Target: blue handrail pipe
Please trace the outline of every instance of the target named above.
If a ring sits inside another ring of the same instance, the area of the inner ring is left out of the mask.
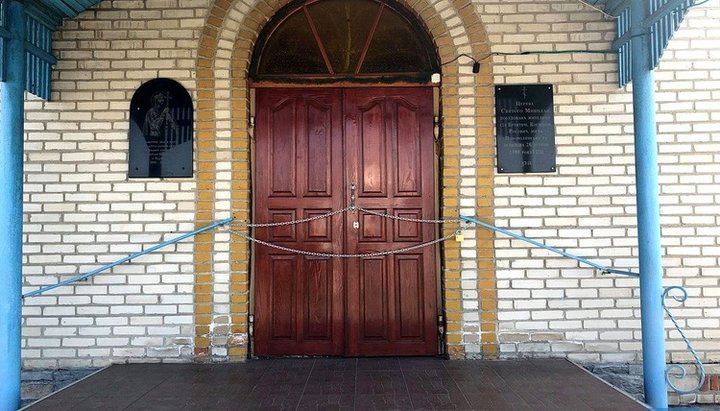
[[[577,261],[581,263],[592,267],[604,274],[620,274],[635,277],[639,277],[640,274],[632,271],[616,269],[602,265],[559,249],[510,231],[485,222],[473,217],[467,216],[460,216],[461,220],[465,221],[502,234],[515,239],[525,242],[554,253]]]
[[[220,220],[196,230],[189,232],[167,241],[158,244],[147,249],[122,258],[112,263],[103,266],[87,273],[67,279],[58,283],[29,292],[22,295],[23,299],[41,294],[48,291],[76,282],[81,281],[101,273],[119,265],[137,258],[155,251],[159,249],[178,242],[201,233],[229,223],[234,219],[232,218],[228,218]]]

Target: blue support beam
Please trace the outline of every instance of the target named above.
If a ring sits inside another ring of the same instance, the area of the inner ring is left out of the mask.
[[[636,184],[637,188],[637,208],[640,284],[643,369],[645,400],[654,409],[667,409],[668,403],[665,375],[665,341],[662,280],[661,241],[659,198],[656,123],[655,84],[651,50],[651,38],[646,33],[644,24],[650,13],[649,2],[645,0],[632,0],[631,6],[632,54],[632,70]]]
[[[0,249],[0,354],[0,411],[14,411],[19,408],[21,395],[20,381],[21,377],[21,305],[22,283],[23,159],[24,97],[26,68],[25,47],[26,19],[24,3],[16,0],[10,0],[7,4],[6,17],[7,28],[10,33],[10,38],[6,39],[5,82],[0,85],[0,172],[0,231],[3,237],[3,243]]]

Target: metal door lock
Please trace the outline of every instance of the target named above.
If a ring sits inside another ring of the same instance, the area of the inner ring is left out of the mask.
[[[359,225],[359,221],[354,221],[352,224],[353,228],[355,229],[359,229],[360,223]]]

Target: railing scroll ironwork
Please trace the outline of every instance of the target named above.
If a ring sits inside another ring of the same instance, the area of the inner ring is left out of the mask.
[[[679,394],[688,394],[697,392],[703,386],[705,379],[705,368],[696,351],[672,314],[666,303],[666,299],[669,297],[679,303],[683,303],[687,300],[688,296],[687,290],[680,286],[672,286],[665,288],[662,297],[662,306],[666,313],[688,348],[694,359],[699,375],[699,380],[696,386],[688,390],[681,389],[674,384],[670,379],[673,378],[678,380],[686,377],[687,372],[684,366],[680,364],[671,364],[667,367],[665,375],[668,386]],[[669,295],[674,290],[680,291],[682,295]]]

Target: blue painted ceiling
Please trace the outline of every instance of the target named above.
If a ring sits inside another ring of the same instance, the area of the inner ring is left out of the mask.
[[[36,12],[42,13],[47,20],[48,23],[52,23],[56,25],[62,24],[62,19],[67,18],[73,18],[82,12],[102,2],[104,0],[32,0],[27,3],[28,7],[35,9]]]

